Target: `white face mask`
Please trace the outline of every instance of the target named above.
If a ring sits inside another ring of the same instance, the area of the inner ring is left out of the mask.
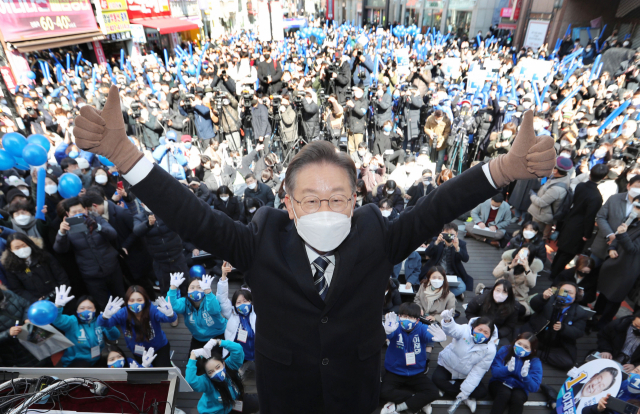
[[[225,202],[228,201],[229,197],[230,196],[220,196],[220,199]]]
[[[495,210],[494,211],[499,209],[500,207],[501,206],[496,206],[492,205],[490,206],[491,210]]]
[[[431,285],[434,289],[438,289],[442,287],[444,282],[442,279],[433,279],[429,281]]]
[[[504,302],[508,298],[508,294],[497,292],[494,289],[493,293],[493,297],[495,301],[495,302],[500,303]]]
[[[560,152],[559,157],[570,158],[571,156],[570,154],[566,153],[561,153]]]
[[[603,148],[595,151],[593,155],[594,155],[595,158],[602,158],[606,155],[607,151],[607,150]]]
[[[257,209],[258,208],[254,207],[249,209],[249,213],[254,214]]]
[[[629,192],[628,192],[632,199],[640,195],[640,188],[634,188],[636,187],[629,189]]]
[[[15,217],[14,215],[14,220],[18,225],[22,226],[26,225],[31,221],[32,217],[33,216],[27,215],[16,215]]]
[[[258,183],[251,183],[253,184],[249,184],[247,185],[249,189],[254,190],[256,188],[257,184]]]
[[[588,128],[587,131],[587,135],[591,137],[594,136],[598,135],[597,134],[598,129],[596,128]]]
[[[381,210],[381,213],[383,217],[389,217],[391,214],[391,210]]]
[[[221,168],[219,167],[214,167],[213,171],[214,175],[218,176],[221,175]]]
[[[57,185],[55,184],[51,184],[49,185],[45,185],[45,193],[51,195],[53,195],[57,193]]]
[[[388,189],[386,190],[387,194],[392,194],[396,191],[394,190],[392,190]]]
[[[294,209],[294,215],[296,219],[296,227],[299,235],[305,242],[320,252],[328,252],[333,250],[339,246],[349,234],[351,226],[351,217],[344,214],[331,211],[323,211],[310,214],[298,218]]]
[[[529,109],[532,105],[532,103],[530,102],[523,102],[522,105],[525,109]]]
[[[355,92],[354,90],[354,95],[355,99],[361,99],[363,95],[363,92],[361,91],[356,90]]]
[[[506,130],[508,131],[503,131],[502,133],[502,137],[507,139],[511,137],[512,135],[512,131]]]
[[[32,250],[30,247],[24,247],[13,251],[12,251],[16,256],[22,259],[25,259],[31,256]]]
[[[96,183],[101,184],[106,184],[107,182],[107,176],[105,175],[96,175],[95,178]]]
[[[529,240],[536,236],[536,232],[532,230],[524,230],[523,233],[524,238]]]
[[[30,193],[28,189],[20,189],[20,190],[25,196],[29,197],[30,195]]]
[[[566,146],[570,146],[572,144],[567,140],[561,140],[561,142],[560,143],[562,147]]]

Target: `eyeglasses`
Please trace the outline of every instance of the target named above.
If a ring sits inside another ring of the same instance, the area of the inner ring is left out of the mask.
[[[353,197],[347,197],[343,195],[333,195],[328,199],[320,199],[319,197],[312,195],[304,197],[301,201],[295,199],[294,197],[290,195],[291,198],[299,204],[301,208],[304,212],[309,214],[317,212],[320,208],[322,202],[327,202],[331,210],[335,212],[341,212],[345,210],[348,206],[352,198]]]

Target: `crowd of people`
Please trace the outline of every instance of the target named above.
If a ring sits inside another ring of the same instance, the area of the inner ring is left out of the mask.
[[[445,394],[455,400],[451,413],[463,402],[475,413],[477,398],[494,397],[492,413],[520,414],[530,392],[544,391],[551,407],[558,393],[543,383],[542,362],[567,371],[579,363],[576,340],[597,331],[599,357],[617,361],[628,374],[640,366],[640,314],[614,319],[622,303],[640,306],[640,145],[637,121],[640,114],[640,54],[615,37],[583,45],[567,36],[555,50],[511,48],[511,37],[494,29],[474,37],[430,33],[402,39],[388,30],[329,25],[320,39],[294,34],[283,42],[261,42],[246,32],[180,48],[166,58],[157,51],[137,60],[112,58],[108,65],[98,66],[77,57],[77,68],[63,67],[64,55],[76,51],[34,52],[27,56],[36,79],[14,91],[19,120],[3,105],[0,131],[45,135],[52,145],[46,166],[44,220],[36,218],[37,172],[16,168],[3,172],[0,218],[0,366],[53,366],[52,358],[36,359],[15,338],[27,326],[26,311],[36,300],[53,301],[59,314],[53,325],[73,343],[56,364],[61,367],[171,367],[171,345],[163,330],[178,325],[179,314],[192,336],[185,378],[203,396],[197,407],[200,413],[257,412],[258,396],[244,392],[243,378],[255,358],[256,318],[250,286],[244,285],[229,298],[229,277],[243,277],[237,269],[181,236],[138,199],[113,163],[75,145],[75,118],[85,104],[104,110],[112,83],[118,85],[122,113],[131,142],[211,208],[246,226],[261,208],[286,209],[284,180],[291,158],[310,141],[325,140],[350,156],[358,171],[355,208],[374,203],[387,220],[394,220],[439,186],[469,168],[508,152],[519,130],[527,127],[523,113],[533,109],[533,131],[554,138],[557,157],[551,177],[514,182],[469,212],[464,225],[446,224],[439,235],[393,268],[383,301],[383,323],[388,343],[381,386],[382,413],[431,411],[431,403]],[[504,251],[493,272],[495,285],[476,284],[464,265],[470,258],[463,235]],[[553,62],[544,79],[525,79],[517,63],[524,59]],[[58,191],[58,179],[64,172],[78,175],[84,187],[77,197],[63,198]],[[497,62],[497,78],[470,90],[468,74],[489,62]],[[612,49],[627,52],[614,71],[599,71],[597,55]],[[190,267],[202,263],[218,280],[214,293],[212,275],[190,278]],[[429,358],[436,341],[442,345],[436,370],[427,376]],[[414,300],[403,303],[399,288],[415,291]],[[451,58],[459,59],[459,70],[447,69]],[[541,294],[530,293],[535,286],[549,287]],[[480,382],[490,370],[489,387]],[[468,322],[455,322],[463,311]],[[123,335],[124,348],[115,343]],[[606,400],[596,409],[606,411]]]

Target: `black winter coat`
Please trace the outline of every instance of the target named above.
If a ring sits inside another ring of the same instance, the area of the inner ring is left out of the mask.
[[[9,335],[10,328],[14,326],[17,320],[21,326],[27,318],[27,312],[30,305],[28,301],[11,291],[3,290],[4,300],[0,301],[0,366],[7,367],[17,366],[18,367],[32,367],[38,364],[38,360],[20,344],[19,340]]]
[[[372,151],[372,155],[385,155],[385,150],[391,150],[395,151],[402,148],[402,145],[404,138],[399,136],[397,133],[391,132],[387,136],[382,130],[376,133]]]
[[[233,220],[235,221],[239,220],[242,208],[241,203],[236,196],[228,198],[227,202],[223,202],[220,198],[214,196],[213,205],[214,209],[223,212]]]
[[[546,248],[541,236],[543,235],[539,232],[529,243],[525,241],[522,235],[522,232],[520,232],[510,240],[506,245],[505,250],[515,249],[519,249],[522,247],[527,247],[529,250],[531,255],[540,259],[545,264],[547,257]]]
[[[575,255],[582,252],[585,244],[582,238],[591,239],[595,222],[595,218],[603,203],[603,198],[595,182],[590,180],[586,182],[578,184],[575,188],[573,205],[562,222],[558,239],[558,250]]]
[[[396,279],[391,279],[391,289],[385,294],[383,308],[383,316],[390,312],[398,312],[399,308],[402,303],[400,292],[398,291],[399,283]]]
[[[146,242],[148,251],[152,256],[155,261],[162,263],[172,262],[178,259],[183,251],[183,242],[179,235],[168,227],[162,219],[155,215],[156,221],[153,226],[149,226],[149,213],[145,210],[134,216],[134,233],[139,237],[143,237]]]
[[[425,186],[424,182],[421,182],[416,185],[412,185],[407,191],[407,195],[411,196],[411,198],[405,207],[410,207],[415,205],[419,199],[427,195],[435,189],[432,183],[428,183],[426,186],[426,195],[425,192]]]
[[[29,271],[10,270],[5,267],[8,286],[11,291],[22,297],[31,303],[38,301],[41,297],[45,297],[54,292],[55,288],[63,284],[70,285],[69,278],[64,270],[53,256],[44,251],[44,260],[37,262],[32,262],[28,268]]]
[[[462,263],[469,261],[469,255],[467,251],[465,240],[459,240],[459,252],[455,252],[453,260],[453,267],[454,265],[456,275],[464,281],[467,291],[473,291],[473,279],[466,271]],[[419,278],[420,281],[425,278],[426,274],[430,268],[439,264],[442,259],[444,253],[445,243],[443,242],[438,245],[434,242],[438,239],[434,237],[425,251],[425,256],[429,257],[429,259],[422,268]],[[425,199],[429,197],[428,195]]]
[[[310,140],[311,139],[318,137],[320,130],[319,121],[320,123],[319,110],[318,105],[314,102],[308,102],[306,96],[302,100],[302,125],[304,136]]]
[[[465,312],[465,314],[468,320],[477,317],[485,316],[490,318],[498,329],[500,339],[505,338],[512,341],[514,332],[518,317],[517,309],[510,313],[506,317],[500,314],[496,313],[485,314],[483,310],[483,306],[486,300],[492,300],[492,290],[487,289],[480,295],[475,297],[469,302]]]
[[[368,101],[364,97],[360,99],[353,99],[354,107],[350,109],[350,132],[353,134],[363,134],[366,128],[367,118],[368,105]]]
[[[279,63],[272,59],[271,62],[262,61],[257,64],[257,73],[259,81],[259,91],[265,94],[279,94],[282,88],[282,84],[281,80],[283,73],[280,63]],[[271,75],[271,83],[267,84],[266,78]]]
[[[629,326],[630,326],[635,318],[633,314],[613,321],[606,325],[603,329],[598,332],[598,346],[597,350],[600,352],[607,352],[613,355],[613,359],[617,359],[622,353],[626,339]],[[623,364],[627,364],[640,365],[640,347],[637,347],[628,361],[624,361]]]

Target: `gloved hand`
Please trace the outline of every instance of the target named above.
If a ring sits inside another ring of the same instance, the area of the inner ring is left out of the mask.
[[[199,348],[201,349],[196,349],[193,351],[196,357],[201,357],[207,359],[211,358],[211,349],[203,348]]]
[[[521,375],[523,378],[528,376],[529,371],[530,367],[530,361],[528,360],[526,361],[525,361],[521,370]]]
[[[170,317],[172,316],[174,312],[170,303],[167,302],[164,297],[159,297],[157,301],[157,309],[165,315],[165,316]]]
[[[184,276],[183,278],[184,273],[182,272],[179,272],[175,273],[171,273],[170,276],[170,284],[171,286],[175,286],[177,289],[185,280]]]
[[[433,341],[436,342],[441,342],[446,340],[446,335],[444,331],[443,331],[441,327],[435,324],[433,324],[428,326],[428,331],[433,337]]]
[[[509,372],[513,372],[515,370],[515,366],[516,360],[515,362],[515,357],[512,357],[508,363],[507,366]]]
[[[451,310],[446,309],[441,312],[441,317],[443,322],[447,323],[453,320],[453,316],[454,314],[452,310]]]
[[[82,149],[96,154],[105,156],[117,166],[121,174],[126,174],[144,156],[128,138],[120,105],[120,100],[117,87],[112,85],[106,102],[102,111],[98,111],[94,107],[86,105],[81,108],[79,116],[75,118],[75,127],[73,131],[76,145]]]
[[[121,298],[117,297],[114,299],[110,296],[109,300],[102,315],[104,319],[108,319],[117,313],[121,308],[124,304],[124,300]]]
[[[147,368],[149,368],[156,357],[157,356],[154,352],[154,349],[155,348],[151,347],[145,351],[142,356],[142,367]]]
[[[398,319],[396,314],[394,313],[396,312],[390,312],[385,315],[385,319],[384,328],[386,334],[388,335],[396,331],[399,325]]]
[[[580,372],[579,368],[575,367],[572,368],[572,369],[568,371],[567,375],[571,378],[576,378],[580,373]]]
[[[203,275],[202,278],[199,283],[201,288],[202,289],[206,291],[207,289],[211,289],[211,285],[213,280],[213,277],[209,275]]]
[[[549,136],[536,136],[533,126],[533,111],[529,110],[523,114],[523,120],[518,133],[509,152],[498,156],[489,163],[489,169],[493,180],[497,188],[503,187],[511,182],[518,180],[526,180],[535,178],[548,177],[555,166],[556,154],[554,147],[554,140]]]
[[[130,368],[143,368],[143,366],[139,364],[134,360],[131,360],[129,364],[130,366]]]
[[[203,348],[209,350],[207,351],[211,351],[213,347],[218,346],[218,344],[219,340],[214,338],[208,341]]]
[[[55,303],[56,307],[63,307],[70,301],[76,297],[74,296],[69,296],[72,287],[68,287],[64,284],[59,287],[55,287]]]

